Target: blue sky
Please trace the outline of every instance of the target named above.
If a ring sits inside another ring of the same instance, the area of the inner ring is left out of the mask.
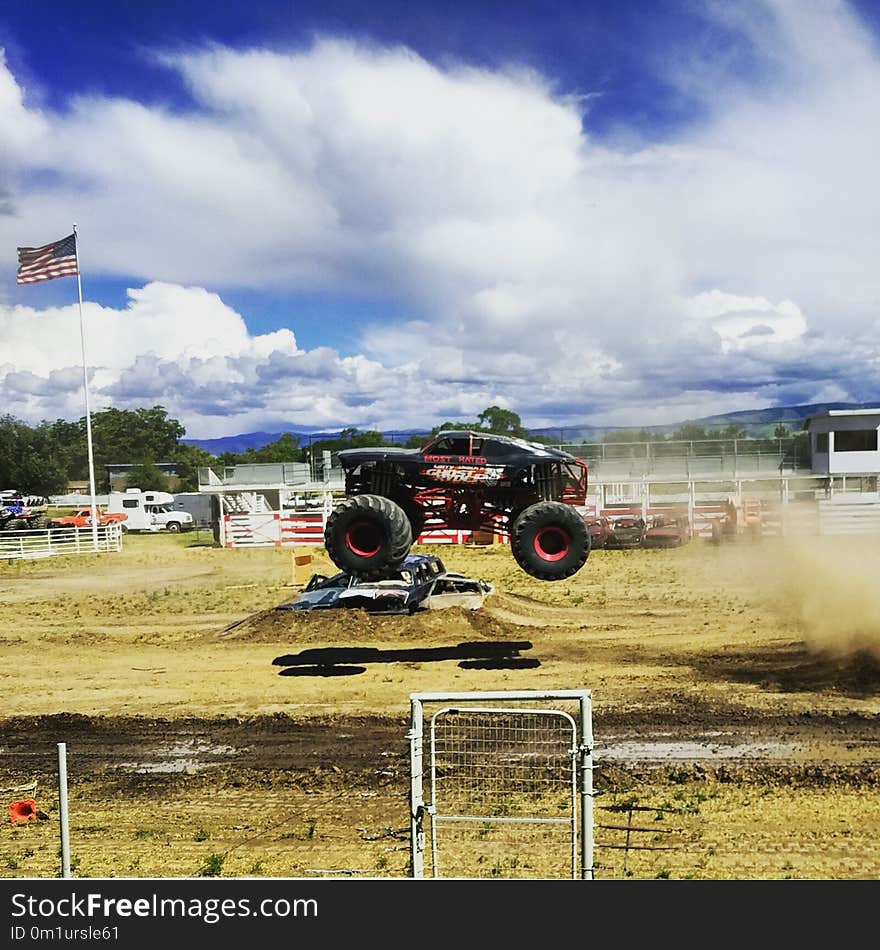
[[[528,425],[664,423],[729,410],[830,400],[864,402],[880,398],[877,157],[880,150],[878,20],[875,4],[785,0],[538,3],[151,3],[90,2],[78,7],[50,0],[32,7],[0,6],[0,262],[0,393],[6,412],[29,421],[82,416],[83,394],[75,279],[17,286],[15,248],[79,232],[92,407],[165,405],[194,439],[295,425],[401,428],[474,417],[490,404],[513,408]]]

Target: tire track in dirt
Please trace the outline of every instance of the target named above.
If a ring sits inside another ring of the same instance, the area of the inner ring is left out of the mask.
[[[309,776],[347,773],[365,780],[387,769],[405,773],[409,766],[408,721],[407,717],[339,716],[299,719],[283,714],[245,718],[185,718],[109,717],[60,714],[51,716],[17,717],[0,721],[0,766],[0,785],[12,783],[8,763],[50,781],[55,768],[59,736],[68,744],[72,774],[108,781],[116,787],[146,792],[176,781],[223,774],[234,784],[237,774],[291,772]],[[774,715],[744,723],[739,709],[731,707],[689,709],[684,705],[666,713],[638,710],[594,717],[597,765],[603,768],[660,766],[672,763],[681,768],[718,764],[725,770],[766,776],[773,763],[786,764],[799,775],[798,782],[822,786],[848,775],[854,780],[880,786],[880,759],[875,724],[870,717],[800,716]],[[831,745],[845,738],[852,749],[862,748],[848,763],[827,761]],[[687,747],[687,763],[676,760],[675,747]],[[724,748],[745,749],[733,759],[723,756]]]

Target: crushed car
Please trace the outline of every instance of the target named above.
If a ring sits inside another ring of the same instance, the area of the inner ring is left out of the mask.
[[[678,547],[689,542],[692,536],[691,526],[687,514],[675,514],[659,513],[651,516],[647,524],[642,544],[647,548],[663,548]]]
[[[585,523],[587,527],[590,539],[590,546],[591,550],[596,550],[604,548],[612,532],[611,523],[607,517],[601,516],[591,516],[589,515],[585,517]]]
[[[494,592],[494,586],[483,580],[470,578],[460,573],[447,571],[443,561],[435,555],[421,554],[409,554],[398,569],[379,580],[366,580],[344,570],[330,577],[314,573],[298,598],[277,608],[281,610],[308,611],[335,608],[359,608],[374,614],[411,614],[423,610],[433,610],[454,606],[476,609],[481,607],[486,596]]]
[[[605,545],[607,549],[629,549],[641,547],[645,536],[646,522],[641,516],[630,514],[624,514],[609,517],[611,530]]]

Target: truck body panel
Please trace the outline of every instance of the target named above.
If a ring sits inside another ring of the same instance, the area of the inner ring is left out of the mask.
[[[91,508],[81,508],[71,514],[64,516],[57,516],[49,519],[48,527],[91,527]],[[117,513],[110,513],[97,509],[98,526],[104,526],[116,522],[123,522],[127,520],[127,514],[121,512]]]

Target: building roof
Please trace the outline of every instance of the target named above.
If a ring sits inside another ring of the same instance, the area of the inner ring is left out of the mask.
[[[873,408],[869,408],[846,410],[826,410],[807,416],[804,420],[802,428],[805,430],[809,428],[810,422],[816,419],[834,417],[863,416],[880,415],[880,406]]]
[[[142,467],[145,463],[106,463],[105,468],[116,471],[127,471],[137,467]],[[162,462],[148,463],[161,470],[175,470],[179,467],[180,463],[175,461],[169,462]]]

